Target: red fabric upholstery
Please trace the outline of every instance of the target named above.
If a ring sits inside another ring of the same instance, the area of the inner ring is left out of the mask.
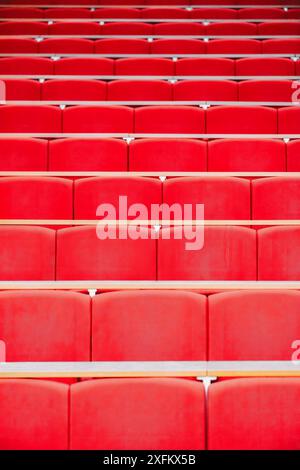
[[[43,380],[17,379],[0,380],[0,448],[4,450],[68,450],[68,386],[63,384]]]
[[[204,449],[204,390],[202,385],[197,382],[179,379],[150,379],[109,379],[88,381],[73,385],[71,389],[71,449],[116,449],[120,450],[139,449]]]
[[[180,291],[126,291],[96,295],[93,299],[92,330],[92,361],[188,361],[206,360],[206,297],[202,295]]]

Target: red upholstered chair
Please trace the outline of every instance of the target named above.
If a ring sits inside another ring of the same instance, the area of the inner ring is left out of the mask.
[[[158,280],[256,280],[256,232],[251,229],[243,227],[212,227],[208,226],[204,228],[204,235],[202,226],[197,228],[193,227],[193,231],[190,230],[186,236],[181,231],[181,227],[170,230],[171,234],[169,236],[169,229],[162,229],[158,243]],[[205,242],[201,249],[202,239]]]
[[[299,442],[298,438],[300,430],[300,421],[298,404],[300,399],[300,380],[296,378],[248,378],[224,381],[212,385],[209,390],[208,401],[208,449],[213,450],[294,450],[299,449]],[[228,416],[234,425],[228,425]]]
[[[292,343],[297,337],[300,326],[299,308],[300,304],[300,293],[296,291],[241,291],[221,293],[209,296],[209,360],[216,361],[290,361],[293,350]]]
[[[120,450],[139,449],[204,449],[204,418],[204,390],[203,385],[194,381],[180,379],[151,378],[147,379],[108,379],[87,381],[71,386],[71,434],[70,449],[116,449]]]
[[[93,298],[92,317],[92,361],[199,361],[206,360],[206,297],[198,294],[180,291],[125,291],[98,295]]]
[[[0,448],[4,450],[68,450],[68,418],[69,414],[68,403],[68,399],[69,387],[64,384],[43,380],[19,379],[8,379],[0,381]]]
[[[1,247],[0,258],[0,279],[5,281],[14,280],[55,280],[55,239],[56,231],[42,227],[18,226],[1,226],[0,231],[0,243]]]
[[[73,292],[53,291],[17,291],[0,292],[0,338],[6,342],[6,360],[10,362],[59,361],[90,361],[90,297],[86,295]]]
[[[156,241],[154,235],[151,240],[151,232],[145,228],[141,228],[139,232],[141,232],[145,238],[134,239],[132,238],[120,239],[117,231],[115,239],[110,238],[100,239],[95,227],[83,227],[85,226],[59,230],[57,233],[57,263],[56,278],[59,280],[87,280],[91,279],[106,280],[156,280]],[[66,252],[69,254],[66,258]]]
[[[297,260],[300,259],[300,228],[298,227],[278,226],[280,227],[271,227],[258,230],[258,280],[300,280],[300,262]]]

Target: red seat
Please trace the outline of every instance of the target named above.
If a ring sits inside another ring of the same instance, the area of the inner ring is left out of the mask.
[[[264,7],[259,8],[255,8],[251,7],[253,8],[245,8],[238,10],[238,18],[241,19],[284,19],[285,17],[285,13],[283,9],[277,8],[262,8]]]
[[[205,116],[204,111],[196,107],[180,106],[152,106],[150,107],[141,107],[135,110],[135,133],[190,133],[195,134],[205,132]]]
[[[92,361],[206,361],[206,297],[202,295],[180,291],[125,291],[98,295],[93,298],[92,333],[93,340]]]
[[[21,132],[34,133],[57,133],[61,132],[61,110],[55,107],[47,106],[0,106],[0,131],[6,133]]]
[[[300,34],[300,26],[299,21],[294,23],[289,21],[290,22],[280,22],[262,23],[258,25],[258,33],[261,35],[270,35],[268,36],[277,35],[289,35],[291,36]]]
[[[288,9],[288,11],[286,13],[286,17],[289,19],[299,19],[300,17],[300,9],[298,8],[294,8],[292,9]]]
[[[204,215],[207,220],[218,219],[229,219],[233,220],[238,219],[250,220],[250,184],[248,180],[231,177],[216,177],[212,178],[190,177],[184,177],[180,178],[173,178],[166,181],[163,186],[163,202],[169,205],[178,204],[183,208],[186,203],[192,206],[192,214],[191,218],[196,219],[196,204],[204,204]]]
[[[190,18],[195,19],[237,19],[237,10],[228,8],[206,8],[196,9],[196,8],[191,11],[190,12]]]
[[[287,147],[287,171],[300,171],[300,140],[296,140],[288,142]]]
[[[170,230],[170,238],[168,228],[161,231],[161,235],[158,241],[158,280],[256,280],[256,232],[251,229],[243,227],[214,227],[208,226],[203,229],[203,227],[185,227],[189,230],[182,234],[181,227]],[[201,249],[201,240],[205,243]]]
[[[188,19],[189,17],[189,12],[185,9],[179,8],[175,8],[153,7],[149,7],[151,8],[147,8],[140,10],[142,19],[143,18],[156,19]]]
[[[151,44],[151,53],[156,54],[201,54],[206,52],[206,49],[204,41],[193,39],[156,39]]]
[[[31,35],[46,35],[48,32],[48,26],[46,22],[16,21],[8,21],[4,22],[0,22],[0,34],[3,35]]]
[[[117,19],[121,18],[128,19],[140,18],[141,16],[141,10],[133,8],[123,7],[105,7],[103,8],[98,8],[93,12],[92,13],[92,17],[94,18],[98,18],[103,19],[101,18],[110,19],[117,18]]]
[[[87,39],[64,39],[50,38],[43,41],[39,43],[39,52],[42,53],[78,53],[76,54],[83,53],[94,53],[94,42]]]
[[[270,39],[268,40],[262,41],[262,53],[267,54],[282,54],[280,53],[289,54],[296,54],[300,52],[300,40],[298,39]]]
[[[159,23],[154,25],[153,30],[153,34],[156,35],[196,35],[194,36],[200,35],[204,35],[206,30],[202,24],[198,23],[177,23]]]
[[[146,219],[150,218],[151,208],[152,204],[162,204],[162,184],[158,179],[137,177],[125,178],[116,178],[112,177],[108,178],[95,177],[93,178],[85,178],[77,180],[74,187],[74,218],[83,220],[87,219],[106,218],[115,220],[116,218],[121,220],[135,218],[140,214],[140,219]],[[126,197],[127,208],[133,205],[144,205],[148,212],[145,216],[139,213],[133,213],[124,216],[118,209],[120,197]],[[98,205],[112,205],[114,208],[114,215],[108,215],[102,211],[100,216],[97,212]]]
[[[300,219],[300,178],[280,177],[275,177],[271,178],[265,178],[256,180],[252,182],[252,217],[257,220],[264,219]]]
[[[1,247],[0,258],[0,278],[2,281],[29,280],[55,280],[55,231],[44,227],[12,226],[1,226],[0,231],[0,243]]]
[[[78,227],[58,230],[57,235],[57,265],[56,278],[59,280],[88,280],[92,279],[97,280],[156,280],[156,241],[151,231],[142,227],[139,231],[144,238],[135,239],[129,238],[125,230],[126,239],[118,239],[119,233],[118,231],[115,238],[100,239],[98,230],[94,227],[84,227]],[[102,233],[103,236],[114,235],[114,227],[111,232]],[[68,255],[66,258],[66,251]]]
[[[278,110],[278,132],[281,133],[296,134],[300,134],[300,109],[293,107],[286,107]],[[296,93],[298,97],[299,91],[296,87]]]
[[[282,226],[280,227],[271,227],[258,230],[258,280],[300,280],[300,227],[292,227]]]
[[[92,13],[89,9],[79,8],[66,8],[60,7],[58,8],[48,8],[44,10],[44,17],[48,19],[65,18],[87,18],[87,19],[92,17]]]
[[[63,117],[63,132],[70,133],[83,132],[94,133],[92,132],[101,133],[126,133],[133,132],[133,111],[131,108],[123,106],[106,106],[101,107],[75,106],[74,107],[70,107],[64,110]]]
[[[127,58],[123,59],[119,59],[115,61],[115,75],[149,75],[174,76],[174,62],[168,59],[160,58]],[[0,62],[0,68],[1,66],[1,60]]]
[[[4,292],[0,293],[0,336],[6,345],[6,360],[10,362],[55,361],[90,361],[90,301],[89,296],[73,292],[33,291],[24,291]]]
[[[69,389],[67,385],[44,380],[16,379],[0,380],[0,431],[1,437],[0,448],[4,450],[68,450],[68,397]]]
[[[300,327],[300,318],[299,314],[300,302],[300,293],[296,291],[279,291],[247,291],[227,292],[209,296],[209,360],[216,361],[290,361],[292,351],[291,346],[296,337]]]
[[[106,35],[151,35],[153,32],[153,25],[148,23],[128,22],[118,22],[114,23],[113,22],[109,23],[105,23],[102,27],[101,34]]]
[[[232,59],[218,58],[184,58],[179,60],[175,63],[176,71],[176,75],[180,76],[183,75],[203,75],[207,76],[210,75],[233,76],[235,75],[235,63]]]
[[[158,80],[116,80],[108,83],[107,92],[107,99],[110,101],[161,101],[171,101],[173,98],[173,88],[171,84],[166,81]]]
[[[41,86],[38,81],[21,79],[9,79],[4,81],[6,90],[5,93],[5,99],[14,101],[15,100],[24,100],[33,101],[41,99]]]
[[[71,101],[102,101],[106,100],[106,83],[102,81],[92,80],[47,80],[42,87],[42,100],[51,101],[58,101],[62,100]]]
[[[216,39],[210,40],[207,44],[207,53],[210,54],[260,54],[263,42],[264,41],[260,41],[252,39]]]
[[[107,54],[105,53],[114,54],[148,54],[150,51],[150,44],[147,40],[143,39],[121,39],[114,38],[110,39],[102,39],[94,42],[95,53],[102,54]]]
[[[49,177],[2,177],[0,180],[0,218],[5,219],[73,219],[73,191],[72,182],[66,179]]]
[[[28,7],[15,7],[11,6],[13,7],[1,7],[0,13],[0,17],[3,18],[21,18],[19,19],[28,18],[32,19],[35,18],[43,18],[43,10],[38,8]]]
[[[180,81],[174,84],[174,100],[185,101],[238,101],[238,87],[237,83],[229,80],[215,81],[209,80],[205,81],[199,80],[192,81]]]
[[[92,140],[70,139],[58,139],[50,142],[49,149],[49,171],[127,171],[127,145],[123,140],[103,139]]]
[[[0,74],[9,74],[16,75],[21,74],[26,75],[52,75],[54,72],[54,62],[50,59],[38,57],[13,57],[9,58],[0,58]],[[1,46],[1,40],[0,42],[0,48]]]
[[[206,33],[209,35],[250,35],[257,35],[257,25],[253,23],[232,22],[228,22],[220,23],[214,22],[216,23],[211,23],[207,26]]]
[[[300,380],[296,378],[247,378],[220,382],[212,385],[209,391],[208,408],[209,421],[208,426],[208,449],[213,450],[285,450],[294,450],[299,449],[299,441],[300,421],[298,404],[300,399]],[[228,416],[234,425],[228,425]]]
[[[220,106],[218,107],[212,107],[206,111],[206,130],[208,134],[240,133],[245,134],[257,133],[262,134],[277,134],[277,112],[275,109],[251,106],[246,107]]]
[[[239,82],[239,100],[244,101],[279,102],[287,102],[292,101],[293,88],[292,87],[293,81],[283,80],[274,81],[270,80],[248,80],[250,81]]]
[[[112,59],[104,58],[74,58],[70,57],[68,58],[64,58],[54,62],[55,75],[114,75],[114,62]]]
[[[43,140],[33,139],[15,139],[0,139],[0,171],[47,171],[47,164],[48,142]]]
[[[38,53],[38,46],[39,48],[38,42],[32,39],[18,39],[20,38],[5,39],[0,37],[0,53],[11,53],[15,54],[17,53],[21,54],[24,53],[28,53],[33,54]]]
[[[102,32],[102,28],[98,23],[86,22],[55,22],[49,26],[49,34],[54,35],[100,35]]]
[[[292,60],[284,58],[244,58],[236,61],[236,75],[239,76],[264,75],[262,76],[271,75],[269,76],[278,75],[291,76],[295,75],[295,64]]]
[[[71,434],[70,449],[116,449],[120,450],[139,449],[149,450],[154,449],[204,449],[204,418],[205,414],[203,385],[194,381],[177,379],[156,378],[142,379],[122,379],[109,379],[88,381],[77,384],[71,387]]]
[[[129,149],[129,171],[206,171],[206,143],[198,140],[180,139],[141,139],[131,142]]]
[[[211,171],[263,171],[286,171],[285,156],[285,144],[281,141],[261,139],[229,139],[223,140],[221,139],[208,142],[208,170]]]

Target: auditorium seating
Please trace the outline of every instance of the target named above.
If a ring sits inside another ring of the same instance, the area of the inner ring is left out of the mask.
[[[8,379],[0,381],[0,449],[5,450],[68,450],[68,421],[69,417],[68,402],[68,397],[69,389],[67,385],[48,381],[44,381]]]
[[[262,229],[258,231],[258,280],[299,280],[300,275],[298,259],[300,254],[300,230],[299,226],[293,227],[271,227]]]
[[[300,256],[300,118],[298,77],[300,73],[300,9],[297,0],[254,0],[250,6],[248,0],[214,0],[208,7],[198,0],[131,0],[63,0],[52,0],[47,6],[43,0],[9,0],[0,7],[0,346],[0,450],[147,450],[152,451],[243,450],[299,450],[300,400],[299,356]],[[106,223],[117,219],[126,221],[122,224]]]
[[[240,101],[288,103],[294,101],[299,92],[293,81],[289,80],[248,80],[239,82],[228,80],[182,80],[171,83],[165,80],[151,79],[117,79],[106,82],[102,80],[66,79],[47,80],[42,83],[36,80],[20,79],[15,78],[3,80],[6,86],[6,100],[11,101],[17,100],[34,101],[38,100],[49,101],[122,101],[210,101],[214,102],[231,101]]]
[[[209,390],[208,401],[208,449],[213,450],[294,450],[299,449],[299,415],[300,383],[298,379],[290,378],[265,378],[255,379],[248,378],[225,381],[213,384]],[[228,416],[230,416],[231,425],[229,425]]]
[[[285,171],[286,164],[285,160],[286,146],[282,141],[277,140],[255,139],[227,139],[225,140],[219,139],[208,142],[208,171]],[[287,147],[291,144],[290,142]]]
[[[299,197],[300,185],[300,178],[281,177],[258,179],[252,182],[252,215],[253,219],[299,219],[300,217]]]
[[[48,142],[44,140],[32,139],[0,139],[0,167],[1,171],[46,171],[48,164]]]
[[[92,139],[88,140],[74,139],[59,139],[50,141],[49,146],[49,171],[127,171],[127,150],[127,145],[124,141],[115,139]]]
[[[71,387],[71,410],[70,449],[74,450],[103,449],[150,449],[204,449],[205,444],[204,439],[205,434],[204,423],[205,418],[204,399],[204,390],[203,385],[193,381],[174,379],[154,379],[112,379],[88,381],[77,384]]]
[[[185,58],[179,59],[175,62],[166,58],[128,58],[120,59],[96,58],[61,58],[56,61],[41,57],[11,57],[9,58],[0,58],[0,72],[4,74],[69,75],[141,75],[182,76],[187,75],[191,76],[196,75],[235,76],[258,76],[262,75],[295,76],[298,64],[287,58],[245,58],[236,60],[225,58]],[[101,45],[107,42],[118,45],[116,39],[111,40],[101,40]],[[145,44],[144,40],[126,40],[140,43]],[[0,46],[5,40],[0,40]],[[125,40],[119,40],[120,44]]]
[[[56,279],[59,280],[91,279],[106,280],[112,280],[116,279],[123,280],[154,280],[156,277],[156,245],[155,234],[151,236],[151,232],[146,228],[142,228],[137,232],[144,233],[145,237],[137,239],[133,238],[122,239],[117,237],[117,231],[115,237],[108,238],[107,229],[101,232],[93,227],[77,227],[59,230],[57,234],[57,244]],[[114,226],[111,231],[115,231]],[[69,254],[66,258],[66,252]]]
[[[207,158],[206,143],[198,140],[186,139],[174,139],[170,140],[164,139],[140,139],[132,142],[129,147],[129,171],[205,171]]]
[[[248,134],[254,133],[263,134],[273,134],[277,132],[277,115],[276,110],[271,108],[255,107],[251,106],[245,107],[220,106],[208,109],[206,113],[206,132],[209,134],[241,133]],[[285,125],[286,129],[285,128],[286,133],[288,125]],[[282,128],[280,132],[284,132]]]
[[[173,229],[166,228],[162,229],[160,238],[158,241],[158,280],[176,280],[180,279],[193,280],[215,280],[219,279],[228,280],[252,280],[256,279],[256,232],[251,229],[243,227],[193,227],[193,228],[186,226],[187,230],[183,234],[180,240],[181,226]],[[198,250],[192,250],[192,246],[198,246]]]
[[[20,291],[10,292],[0,292],[0,336],[6,345],[6,361],[12,362],[49,361],[90,361],[90,301],[87,295],[71,292],[39,291]]]
[[[137,205],[144,205],[146,209],[150,212],[152,204],[161,204],[162,200],[162,185],[160,181],[156,179],[135,177],[135,178],[96,178],[86,178],[77,180],[74,184],[74,216],[78,219],[96,219],[96,214],[102,218],[121,219],[127,218],[127,214],[123,215],[121,209],[118,208],[120,196],[126,197],[126,206]],[[114,214],[109,216],[105,214],[104,209],[98,213],[97,209],[100,204],[106,205],[112,205],[115,209]],[[129,214],[129,218],[137,218],[135,213]],[[148,220],[148,212],[144,217]],[[143,218],[142,213],[140,218]]]
[[[215,294],[208,297],[209,325],[209,350],[208,354],[209,360],[216,361],[277,361],[289,361],[291,357],[291,349],[296,333],[299,329],[299,309],[300,295],[298,291],[278,291],[273,292],[267,291],[262,292],[248,291],[239,291]]]
[[[132,291],[109,293],[95,296],[92,300],[92,360],[97,361],[167,361],[206,360],[206,297],[202,295],[180,291]]]
[[[48,228],[41,227],[19,226],[0,226],[0,243],[1,247],[0,258],[0,280],[7,280],[11,281],[22,280],[55,280],[55,244],[56,232]]]
[[[135,132],[140,133],[194,133],[196,134],[205,132],[205,115],[204,111],[198,108],[183,106],[172,107],[162,106],[153,106],[149,107],[141,107],[135,110]]]
[[[207,179],[203,178],[173,178],[166,181],[163,186],[163,201],[170,206],[174,204],[180,204],[182,208],[186,204],[192,205],[192,209],[191,218],[196,219],[197,217],[195,211],[196,204],[204,204],[204,211],[205,218],[209,220],[214,219],[233,219],[242,219],[246,220],[250,218],[250,185],[249,181],[237,178],[220,178],[216,177]],[[175,214],[174,218],[177,218]]]

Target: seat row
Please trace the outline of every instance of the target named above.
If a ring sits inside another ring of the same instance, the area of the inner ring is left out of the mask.
[[[6,91],[5,96],[6,100],[22,100],[33,101],[37,100],[54,101],[135,101],[139,102],[146,101],[214,101],[218,102],[225,101],[284,102],[296,101],[300,99],[300,85],[290,80],[250,80],[237,82],[228,80],[190,80],[186,81],[180,80],[175,83],[162,80],[112,80],[108,82],[97,80],[58,80],[47,80],[42,83],[36,80],[10,79],[4,81]]]
[[[91,298],[86,294],[62,291],[19,291],[0,293],[0,338],[5,344],[6,362],[101,361],[285,361],[290,361],[295,350],[294,340],[298,338],[300,324],[300,291],[239,291],[215,294],[207,296],[185,291],[145,291],[139,290],[104,293]]]
[[[124,227],[85,226],[54,230],[45,227],[15,226],[6,225],[0,227],[0,277],[1,281],[22,280],[157,280],[300,280],[300,226],[279,226],[256,230],[244,227],[233,226],[177,227],[173,229],[165,228],[159,231],[136,226]]]
[[[170,6],[174,5],[175,6],[182,5],[182,0],[132,0],[129,4],[142,6],[140,5]],[[110,5],[112,6],[127,5],[129,0],[93,0],[94,5],[98,5],[98,8],[103,5]],[[44,0],[9,0],[9,6],[14,5],[44,5]],[[80,0],[80,3],[74,0],[65,0],[63,5],[71,5],[72,7],[75,5],[91,5],[91,0]],[[255,5],[268,6],[274,4],[274,0],[253,0],[252,4]],[[244,5],[248,5],[249,0],[231,0],[231,5],[235,5],[236,8],[240,8]],[[202,0],[186,0],[183,5],[196,5],[202,5]],[[227,5],[228,0],[210,0],[210,5]],[[52,0],[51,4],[61,7],[61,0]],[[276,0],[276,5],[281,6],[279,5],[285,6],[286,4],[285,0]],[[297,6],[298,4],[297,0],[289,0],[289,5],[293,6]]]
[[[262,22],[258,24],[254,23],[240,22],[225,22],[219,23],[215,22],[206,24],[194,22],[184,23],[185,22],[161,23],[125,22],[109,22],[102,24],[95,22],[66,22],[60,21],[47,23],[49,22],[13,21],[0,21],[0,34],[3,35],[103,35],[120,35],[124,34],[131,35],[194,35],[243,35],[247,36],[264,35],[287,35],[291,36],[300,34],[300,25],[299,21]]]
[[[109,75],[134,75],[138,76],[147,75],[158,75],[171,77],[175,75],[181,76],[186,75],[190,76],[197,75],[210,76],[208,75],[223,76],[291,76],[300,75],[300,60],[296,61],[286,58],[245,58],[236,60],[224,58],[183,58],[176,61],[165,58],[130,58],[120,59],[98,58],[61,58],[57,60],[39,57],[12,57],[8,58],[0,58],[0,74],[7,75],[70,75]]]
[[[71,106],[64,109],[54,106],[31,106],[1,105],[0,110],[0,132],[5,133],[109,133],[120,134],[124,133],[151,134],[155,133],[166,134],[271,134],[300,134],[300,108],[295,106],[275,109],[270,107],[256,106],[215,106],[206,110],[191,106],[142,106],[138,108],[133,108],[125,106]]]
[[[188,171],[229,171],[268,172],[300,171],[300,140],[293,140],[286,143],[278,140],[256,139],[219,139],[208,141],[188,139],[135,139],[128,145],[124,140],[110,139],[59,139],[50,141],[39,139],[4,139],[0,140],[0,171],[125,171],[179,171],[183,172]]]
[[[264,40],[246,39],[216,39],[206,42],[199,39],[157,39],[150,41],[143,39],[124,39],[114,38],[94,40],[78,38],[52,38],[41,40],[14,38],[9,39],[0,37],[0,54],[20,54],[25,53],[33,54],[37,53],[46,54],[149,54],[163,54],[168,55],[189,54],[226,54],[230,55],[249,54],[300,54],[300,39],[268,39]]]
[[[212,384],[206,398],[203,384],[190,380],[178,379],[150,378],[146,379],[111,379],[89,380],[69,386],[45,380],[8,379],[0,381],[0,448],[7,450],[17,449],[52,450],[95,450],[172,449],[195,450],[212,449],[227,450],[231,449],[272,450],[299,450],[299,414],[300,382],[299,378],[271,379],[235,379]],[[274,426],[274,422],[284,423],[280,427]],[[231,421],[229,426],[228,415]]]
[[[73,182],[65,178],[41,177],[2,177],[0,181],[0,219],[77,219],[81,220],[101,218],[105,215],[96,211],[100,205],[113,205],[116,215],[106,216],[111,219],[122,218],[118,207],[120,198],[126,198],[128,206],[142,204],[149,213],[155,205],[167,204],[171,210],[164,216],[163,205],[156,219],[182,219],[182,213],[186,205],[191,205],[190,219],[201,219],[203,215],[197,214],[196,204],[204,204],[204,216],[209,220],[252,220],[300,219],[300,178],[282,177],[262,178],[251,181],[234,177],[213,177],[209,178],[193,177],[170,178],[163,183],[157,179],[137,177],[125,178],[107,177],[81,178]],[[136,214],[132,214],[129,219],[136,218]]]
[[[296,19],[300,18],[300,8],[295,8],[287,9],[266,7],[234,9],[232,8],[195,8],[193,9],[169,7],[134,8],[126,7],[107,7],[92,9],[76,7],[70,8],[50,8],[16,7],[1,7],[0,12],[0,18],[23,18],[38,19],[79,18],[84,19],[101,18],[111,19],[115,18],[130,19],[138,18],[149,19]]]

